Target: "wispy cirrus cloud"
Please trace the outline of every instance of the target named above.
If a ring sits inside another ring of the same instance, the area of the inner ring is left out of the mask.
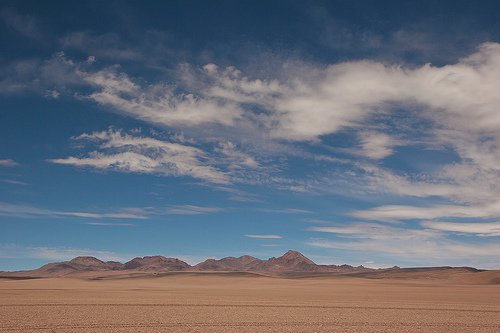
[[[281,239],[284,237],[277,235],[253,235],[247,234],[249,235],[245,235],[243,236],[251,238],[266,239]]]
[[[150,217],[138,215],[125,213],[112,213],[98,214],[92,213],[70,212],[57,212],[57,215],[63,215],[81,217],[100,219],[105,218],[115,218],[136,219],[147,219]]]
[[[166,214],[189,215],[194,215],[211,213],[215,213],[224,211],[224,209],[217,207],[203,207],[191,205],[175,205],[177,206],[172,206],[168,208],[164,211]]]
[[[32,184],[30,184],[25,182],[9,179],[3,179],[1,180],[0,181],[1,181],[5,183],[11,184],[18,185],[28,186]]]
[[[87,222],[84,224],[91,225],[108,226],[134,226],[134,224],[124,223],[109,223],[91,222]]]
[[[156,85],[145,87],[138,85],[127,74],[116,72],[116,68],[109,68],[93,73],[80,72],[84,82],[98,89],[86,97],[96,102],[113,107],[119,111],[151,123],[170,126],[177,126],[181,125],[194,126],[210,123],[216,123],[226,125],[232,125],[243,116],[243,111],[236,103],[226,100],[202,97],[187,93],[175,93],[172,87],[160,83]]]
[[[500,222],[495,222],[483,223],[479,222],[473,223],[448,222],[430,221],[424,221],[420,223],[423,227],[431,229],[450,232],[466,234],[474,234],[478,236],[485,237],[489,237],[500,236]]]
[[[360,210],[352,212],[351,215],[355,217],[371,220],[375,220],[396,223],[402,220],[413,220],[411,219],[423,220],[436,219],[445,217],[468,218],[494,218],[500,216],[500,209],[497,202],[492,202],[482,205],[472,205],[468,206],[462,205],[438,205],[430,207],[419,207],[404,205],[386,205],[367,210]]]
[[[270,213],[275,213],[294,214],[311,214],[312,212],[310,211],[298,209],[291,208],[283,209],[267,209],[261,208],[263,209],[258,209],[258,211]]]
[[[12,167],[17,166],[20,164],[16,162],[11,159],[0,159],[0,166],[8,167]]]
[[[39,208],[28,205],[23,205],[0,202],[0,215],[7,216],[11,216],[27,218],[44,217],[59,217],[68,216],[95,219],[137,219],[142,220],[151,218],[154,215],[194,215],[216,213],[225,211],[225,209],[217,207],[211,207],[191,205],[173,205],[166,208],[155,208],[151,207],[141,208],[123,208],[121,212],[113,213],[68,212]],[[108,225],[107,222],[89,222],[88,224]],[[109,225],[118,225],[115,223],[109,223]]]
[[[382,159],[393,154],[394,152],[393,147],[404,144],[387,134],[368,131],[358,133],[361,140],[361,149],[358,153],[364,156],[368,157],[372,159]],[[356,153],[356,150],[351,150],[355,153]]]
[[[54,163],[81,166],[89,166],[97,169],[114,170],[125,172],[150,173],[174,176],[188,176],[216,183],[224,184],[229,182],[227,175],[223,172],[205,162],[208,157],[206,152],[196,147],[158,140],[153,138],[134,136],[110,129],[109,131],[97,132],[90,134],[82,134],[74,140],[88,140],[100,143],[99,147],[101,151],[90,152],[88,157],[79,158],[75,157],[70,157],[62,159],[54,159],[49,161]]]
[[[399,239],[426,240],[430,238],[437,238],[443,235],[439,231],[430,229],[417,229],[401,228],[379,224],[373,223],[365,223],[359,222],[347,225],[319,227],[309,227],[308,231],[322,232],[335,234],[338,236],[353,238],[370,239],[386,239],[384,240]]]
[[[230,194],[229,200],[244,202],[258,202],[262,201],[259,197],[258,195],[241,190],[236,188],[225,186],[217,186],[213,188],[219,191],[221,191],[226,192]]]
[[[150,217],[143,215],[131,214],[127,212],[121,213],[102,213],[102,214],[82,212],[69,212],[38,208],[33,206],[7,203],[3,202],[0,202],[0,215],[7,216],[11,216],[24,218],[45,217],[54,217],[69,216],[98,219],[108,218],[125,219],[147,219]]]
[[[270,157],[258,156],[264,160],[265,166],[255,159],[258,154],[254,151],[245,151],[245,147],[226,140],[197,144],[195,140],[180,136],[172,136],[165,140],[142,135],[141,131],[131,131],[125,134],[123,130],[110,128],[106,131],[96,132],[89,134],[85,133],[72,139],[82,144],[79,148],[90,146],[98,149],[89,152],[86,156],[71,157],[47,160],[53,163],[121,172],[145,173],[171,177],[192,177],[217,189],[232,193],[231,199],[239,201],[255,201],[255,195],[230,187],[239,183],[268,186],[299,191],[307,191],[302,180],[277,176],[279,169],[270,162]]]

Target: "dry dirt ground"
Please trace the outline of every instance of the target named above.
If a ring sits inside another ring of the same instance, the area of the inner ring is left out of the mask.
[[[53,279],[36,279],[24,280],[0,279],[0,332],[500,332],[500,285],[479,285],[433,280],[378,280],[349,277],[319,277],[289,279],[265,277],[248,274],[199,274],[192,273],[153,277],[101,280]]]

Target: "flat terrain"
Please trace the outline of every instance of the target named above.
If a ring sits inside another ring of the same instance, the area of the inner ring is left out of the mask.
[[[335,276],[287,278],[267,277],[244,273],[186,273],[154,277],[97,280],[61,279],[0,279],[0,332],[500,332],[500,285],[465,284],[454,281],[417,279],[413,280],[375,279]]]

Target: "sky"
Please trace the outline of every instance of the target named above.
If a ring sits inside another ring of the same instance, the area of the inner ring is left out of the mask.
[[[293,248],[317,263],[373,267],[464,266],[500,270],[500,1],[174,1],[2,1],[0,7],[0,270],[25,270],[83,255],[124,262],[138,256],[161,255],[196,264],[208,258],[248,255],[263,259],[280,256]]]

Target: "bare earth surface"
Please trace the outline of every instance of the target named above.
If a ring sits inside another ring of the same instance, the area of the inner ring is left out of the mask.
[[[26,280],[0,279],[0,332],[500,332],[500,285],[465,284],[455,281],[429,279],[405,280],[326,276],[303,278],[273,278],[244,273],[220,274],[198,273],[185,273],[156,277],[98,280],[58,279],[32,279]]]

